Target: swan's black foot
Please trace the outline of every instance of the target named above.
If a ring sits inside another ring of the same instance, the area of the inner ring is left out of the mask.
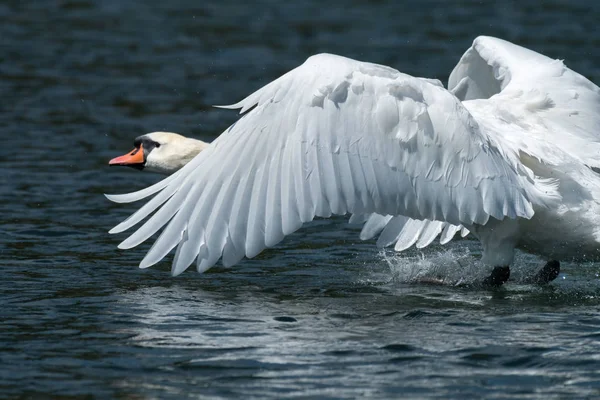
[[[560,262],[555,260],[549,260],[545,265],[533,278],[533,283],[538,284],[542,284],[540,285],[546,284],[554,280],[559,276],[560,270]]]
[[[484,286],[494,287],[498,287],[505,283],[509,279],[510,275],[510,270],[509,266],[498,266],[493,269],[491,274],[482,282]]]

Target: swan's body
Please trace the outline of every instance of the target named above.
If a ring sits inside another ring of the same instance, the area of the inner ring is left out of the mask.
[[[229,266],[272,246],[316,216],[352,213],[354,221],[366,221],[361,238],[379,236],[378,245],[395,244],[396,250],[429,245],[438,235],[444,244],[458,231],[474,233],[484,247],[483,262],[495,267],[511,264],[516,246],[549,258],[585,260],[600,258],[600,176],[590,168],[600,166],[600,88],[555,60],[499,39],[479,37],[451,73],[448,92],[438,81],[411,77],[390,68],[326,54],[310,57],[304,64],[232,106],[246,114],[180,170],[155,185],[135,193],[108,197],[115,202],[131,202],[156,194],[145,206],[110,232],[122,232],[159,210],[119,247],[132,248],[167,226],[139,266],[145,268],[161,260],[168,252],[177,247],[172,274],[181,273],[196,259],[200,273],[221,260]]]

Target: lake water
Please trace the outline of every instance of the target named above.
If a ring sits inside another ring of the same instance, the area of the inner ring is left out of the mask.
[[[169,259],[146,271],[136,267],[149,245],[126,251],[115,249],[121,238],[106,233],[138,206],[112,204],[101,195],[141,189],[160,178],[151,174],[106,166],[109,159],[130,149],[136,135],[164,129],[207,140],[213,139],[236,119],[235,112],[210,108],[211,104],[231,104],[320,51],[386,64],[413,75],[439,78],[443,81],[477,34],[496,35],[560,59],[595,82],[600,84],[600,3],[577,1],[448,2],[444,1],[298,2],[171,1],[69,0],[26,1],[6,0],[0,3],[0,266],[0,397],[21,398],[295,398],[599,398],[600,390],[600,264],[565,264],[558,280],[545,287],[525,285],[519,279],[519,273],[543,264],[543,260],[520,253],[515,268],[515,279],[499,290],[450,285],[434,286],[410,282],[416,273],[443,274],[457,280],[471,273],[468,267],[481,249],[469,239],[399,256],[358,240],[358,228],[346,225],[344,217],[316,221],[278,246],[229,270],[218,266],[202,276],[190,270],[176,278],[171,277]]]

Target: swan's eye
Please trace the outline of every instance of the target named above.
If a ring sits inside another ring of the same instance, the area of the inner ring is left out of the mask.
[[[159,143],[155,142],[153,143],[155,148],[158,148],[162,145]]]

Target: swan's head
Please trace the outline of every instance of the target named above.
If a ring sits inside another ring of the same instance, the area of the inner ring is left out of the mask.
[[[209,145],[199,140],[191,139],[175,133],[163,132],[154,132],[137,137],[134,142],[134,149],[130,152],[122,156],[114,158],[108,162],[110,166],[126,166],[141,170],[170,174],[180,169],[204,149]]]

